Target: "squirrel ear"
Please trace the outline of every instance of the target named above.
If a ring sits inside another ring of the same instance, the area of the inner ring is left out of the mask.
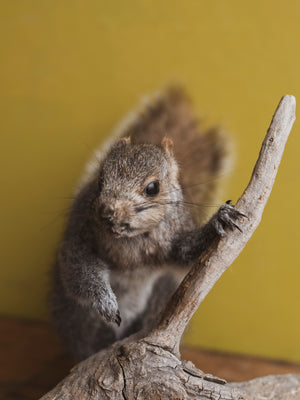
[[[131,139],[128,135],[128,137],[123,137],[119,139],[118,144],[129,144],[131,143]]]
[[[129,137],[123,137],[119,138],[116,142],[113,147],[116,148],[122,147],[130,144],[131,142],[131,138]]]
[[[168,154],[173,155],[173,151],[174,145],[173,141],[169,138],[168,137],[164,137],[161,142],[161,146],[165,149]]]
[[[170,138],[164,137],[161,142],[161,145],[165,151],[168,159],[169,159],[168,168],[168,173],[171,179],[176,180],[177,180],[178,176],[178,166],[176,161],[174,157],[174,153],[173,150],[174,144],[172,140]]]

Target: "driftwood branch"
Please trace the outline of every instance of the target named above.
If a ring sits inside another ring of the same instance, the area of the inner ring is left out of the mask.
[[[158,337],[163,330],[165,335],[169,333],[168,342],[170,347],[178,350],[181,336],[188,322],[201,303],[219,278],[241,252],[260,222],[264,208],[270,194],[278,169],[287,139],[295,119],[295,98],[291,96],[284,96],[281,100],[274,115],[269,129],[263,142],[260,153],[248,185],[235,207],[249,217],[242,222],[242,234],[237,230],[230,232],[227,236],[210,248],[200,257],[182,283],[166,308],[156,330]]]
[[[235,207],[249,217],[240,221],[242,233],[237,230],[231,231],[221,240],[215,242],[201,255],[170,300],[160,317],[156,326],[149,334],[135,335],[116,343],[108,349],[102,351],[79,364],[72,370],[69,376],[43,398],[43,400],[58,399],[164,399],[244,399],[241,388],[247,392],[247,398],[255,398],[254,387],[251,382],[240,385],[228,384],[221,379],[205,374],[194,367],[192,363],[180,360],[179,347],[180,340],[186,325],[205,297],[222,274],[232,263],[242,250],[260,222],[264,207],[268,199],[276,176],[286,141],[295,119],[295,98],[291,96],[284,96],[279,103],[264,141],[250,181]],[[247,388],[252,391],[250,397]],[[279,379],[274,378],[278,384]]]

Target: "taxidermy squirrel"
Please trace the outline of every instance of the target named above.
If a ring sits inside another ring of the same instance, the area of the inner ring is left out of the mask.
[[[188,271],[191,264],[212,241],[226,234],[226,229],[239,229],[235,222],[242,216],[228,201],[204,224],[198,208],[193,206],[211,202],[216,188],[216,177],[223,170],[227,152],[227,141],[217,129],[200,133],[190,102],[182,90],[172,88],[161,92],[148,101],[136,115],[131,116],[131,121],[119,129],[118,137],[107,151],[91,163],[76,193],[70,209],[66,230],[60,245],[54,270],[51,297],[52,314],[59,333],[77,360],[83,359],[118,340],[142,329],[150,329],[155,319]]]

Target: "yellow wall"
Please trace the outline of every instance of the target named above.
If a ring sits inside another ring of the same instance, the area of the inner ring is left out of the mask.
[[[248,179],[264,134],[276,105],[283,94],[300,95],[300,2],[293,0],[209,0],[151,0],[106,1],[100,0],[2,0],[0,22],[1,53],[0,74],[1,141],[0,146],[1,217],[0,232],[1,254],[0,313],[45,319],[47,314],[46,299],[48,272],[63,224],[63,211],[69,205],[72,189],[92,149],[137,102],[141,94],[151,92],[170,81],[179,80],[187,86],[198,109],[212,122],[220,122],[230,130],[237,144],[237,162],[225,200],[229,198],[237,199]],[[298,317],[300,304],[299,225],[299,152],[300,140],[296,123],[286,150],[277,181],[261,225],[240,257],[219,281],[194,318],[186,337],[186,342],[212,348],[300,361],[300,321]]]

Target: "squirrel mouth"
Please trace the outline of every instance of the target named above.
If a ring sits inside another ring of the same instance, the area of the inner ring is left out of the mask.
[[[114,238],[117,238],[134,237],[145,233],[144,230],[140,230],[135,228],[131,228],[129,225],[126,227],[111,227],[111,231],[113,234]]]
[[[115,237],[128,236],[131,230],[128,224],[123,224],[125,225],[117,226],[118,227],[112,226],[111,229]]]
[[[115,237],[120,237],[125,234],[124,233],[124,232],[117,230],[113,228],[112,227],[112,232]]]

